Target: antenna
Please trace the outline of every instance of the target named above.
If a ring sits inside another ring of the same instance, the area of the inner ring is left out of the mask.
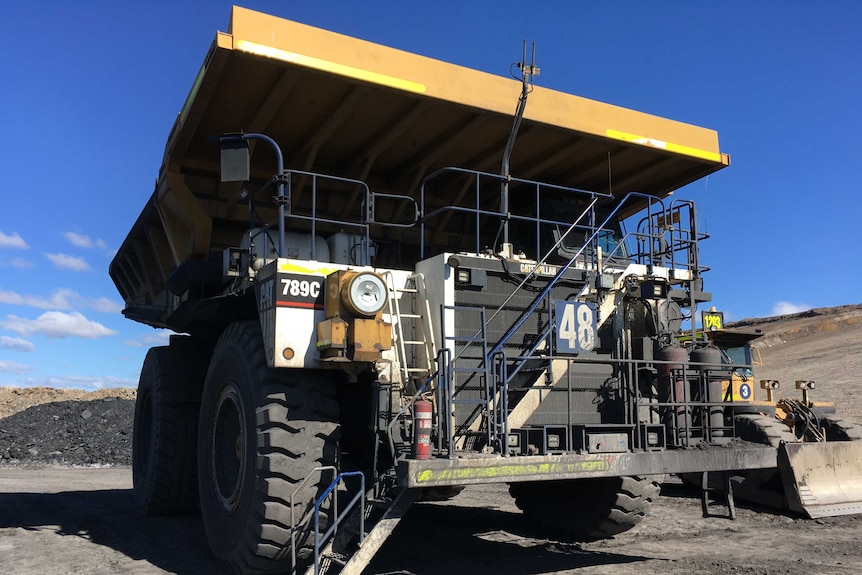
[[[608,151],[608,193],[613,195],[612,180],[612,162],[611,164],[612,158],[611,153],[612,152]]]
[[[501,173],[502,178],[500,211],[503,215],[502,227],[503,235],[503,241],[502,252],[505,257],[512,257],[512,247],[509,241],[509,183],[511,178],[510,173],[510,158],[525,109],[528,96],[533,91],[533,78],[539,75],[540,70],[535,64],[536,44],[532,43],[531,63],[527,64],[527,41],[523,40],[523,53],[521,62],[512,64],[510,71],[512,77],[521,81],[522,89],[519,97],[512,128],[510,132],[502,160]],[[520,78],[512,72],[516,66],[520,72]]]

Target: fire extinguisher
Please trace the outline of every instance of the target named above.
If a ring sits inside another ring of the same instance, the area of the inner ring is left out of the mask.
[[[419,460],[426,460],[431,458],[431,440],[432,418],[432,403],[423,399],[414,402],[413,428],[414,430],[413,453],[413,458]]]

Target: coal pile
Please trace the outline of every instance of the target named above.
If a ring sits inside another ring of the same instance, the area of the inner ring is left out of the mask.
[[[35,464],[54,463],[70,465],[131,465],[132,431],[135,400],[107,397],[102,399],[86,401],[62,401],[37,405],[0,420],[0,464]]]

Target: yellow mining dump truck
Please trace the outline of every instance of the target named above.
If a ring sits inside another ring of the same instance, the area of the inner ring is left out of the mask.
[[[168,138],[155,189],[109,268],[130,319],[177,332],[168,346],[151,348],[141,370],[134,431],[134,495],[145,514],[200,512],[212,552],[233,572],[293,572],[307,568],[358,573],[417,496],[449,497],[468,484],[506,483],[526,519],[554,536],[583,541],[616,535],[635,525],[647,513],[665,473],[756,474],[793,458],[794,433],[774,430],[774,417],[721,390],[729,368],[696,327],[685,327],[696,346],[680,346],[683,327],[711,297],[705,288],[695,205],[669,196],[675,189],[730,165],[713,131],[533,86],[537,67],[523,58],[520,81],[490,75],[235,7],[227,34],[218,32]],[[854,453],[817,445],[816,455],[843,463]],[[852,505],[860,499],[854,484],[833,504]]]

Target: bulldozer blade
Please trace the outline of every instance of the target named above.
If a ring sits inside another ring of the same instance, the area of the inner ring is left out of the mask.
[[[781,443],[778,454],[778,468],[785,490],[788,508],[815,518],[862,513],[862,441],[837,441],[810,443]]]

